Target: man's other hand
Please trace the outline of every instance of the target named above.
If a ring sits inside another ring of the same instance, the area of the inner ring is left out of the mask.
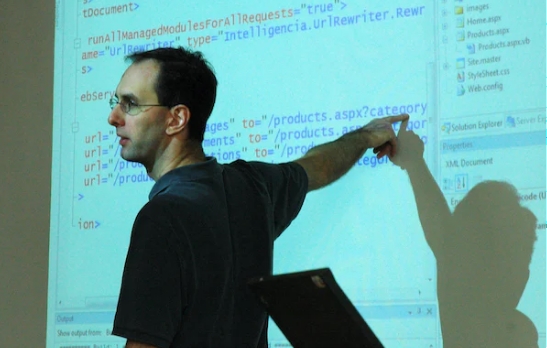
[[[135,341],[127,340],[125,347],[126,348],[157,348],[157,347],[150,345],[142,343],[140,343]]]

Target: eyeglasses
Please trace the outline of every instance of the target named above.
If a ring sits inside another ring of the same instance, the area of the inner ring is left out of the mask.
[[[110,107],[112,110],[119,104],[123,112],[131,116],[135,116],[144,111],[142,108],[145,107],[159,106],[164,107],[169,107],[169,106],[157,104],[138,104],[130,100],[124,100],[120,101],[117,97],[114,96],[110,98],[109,103]]]

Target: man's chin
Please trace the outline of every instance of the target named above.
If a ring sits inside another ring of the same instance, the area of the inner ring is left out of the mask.
[[[122,148],[120,155],[123,160],[130,162],[136,162],[136,157],[127,151],[123,151],[126,150]]]
[[[128,162],[142,164],[140,165],[144,165],[142,159],[135,155],[127,152],[122,149],[120,155],[122,159]]]

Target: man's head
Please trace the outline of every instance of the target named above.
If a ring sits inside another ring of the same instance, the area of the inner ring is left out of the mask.
[[[194,53],[181,49],[166,48],[135,54],[129,57],[132,63],[124,73],[116,89],[116,97],[111,100],[112,111],[107,121],[116,128],[116,133],[120,137],[121,157],[128,161],[142,163],[150,173],[155,173],[166,161],[172,163],[172,157],[178,151],[196,150],[201,148],[206,123],[215,102],[217,81],[211,69],[199,53]]]
[[[153,87],[157,95],[158,104],[170,107],[180,104],[185,105],[190,111],[190,119],[188,123],[189,139],[201,142],[203,139],[207,121],[213,109],[216,98],[217,79],[209,63],[205,60],[200,52],[194,52],[181,48],[161,48],[149,51],[137,52],[126,58],[134,64],[149,60],[155,61],[159,67],[158,75]]]

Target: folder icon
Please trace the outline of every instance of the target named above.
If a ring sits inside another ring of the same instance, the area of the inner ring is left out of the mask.
[[[461,6],[455,6],[455,13],[456,15],[460,15],[464,13],[464,8]]]

